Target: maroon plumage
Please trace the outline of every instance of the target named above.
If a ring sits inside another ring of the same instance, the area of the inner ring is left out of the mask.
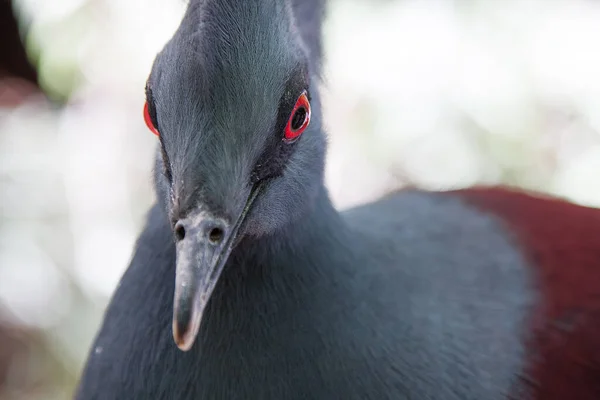
[[[530,341],[528,345],[528,369],[522,380],[533,399],[556,400],[600,400],[600,210],[576,205],[560,200],[529,195],[519,192],[496,188],[490,189],[481,188],[452,192],[482,210],[498,216],[514,234],[514,239],[532,265],[539,298],[530,321]]]

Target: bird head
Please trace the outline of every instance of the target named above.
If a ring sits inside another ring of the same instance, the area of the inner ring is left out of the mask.
[[[147,83],[144,119],[159,142],[155,172],[157,195],[170,220],[176,248],[176,269],[172,335],[178,347],[185,351],[191,348],[198,333],[205,307],[232,252],[241,240],[277,234],[286,226],[301,218],[313,204],[323,179],[325,139],[320,127],[320,105],[315,76],[310,66],[308,51],[298,31],[292,10],[287,0],[226,0],[198,1],[192,0],[177,31],[156,57]]]

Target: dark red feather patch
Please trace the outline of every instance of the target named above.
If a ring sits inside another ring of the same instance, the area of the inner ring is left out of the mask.
[[[600,400],[600,210],[575,205],[556,199],[532,196],[520,192],[496,188],[483,188],[452,192],[483,211],[491,212],[501,218],[515,235],[534,271],[541,297],[531,321],[531,340],[528,346],[528,369],[522,380],[535,400]]]

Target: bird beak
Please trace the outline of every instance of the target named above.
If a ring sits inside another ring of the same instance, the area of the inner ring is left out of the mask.
[[[260,191],[261,185],[257,184],[252,189],[242,211],[232,226],[214,218],[206,213],[200,212],[192,215],[178,222],[175,226],[175,233],[178,238],[176,246],[176,270],[173,317],[173,336],[176,344],[182,352],[189,350],[193,345],[199,330],[205,308],[238,237],[238,232]]]

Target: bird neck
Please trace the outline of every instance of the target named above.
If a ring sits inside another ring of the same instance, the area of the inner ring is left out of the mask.
[[[317,269],[321,268],[319,260],[325,253],[333,251],[339,247],[345,247],[343,243],[350,243],[346,240],[350,235],[348,228],[329,198],[327,189],[321,184],[314,199],[306,211],[301,217],[270,234],[259,238],[246,240],[234,251],[233,258],[239,261],[255,266],[260,265],[267,269],[274,268],[278,270],[285,268],[299,268],[307,273],[311,273],[311,268]],[[303,260],[299,264],[295,260]],[[344,249],[348,252],[352,249]],[[267,271],[268,275],[273,271]]]
[[[343,297],[339,294],[347,286],[339,284],[341,278],[359,256],[359,249],[353,248],[350,231],[332,204],[325,187],[321,187],[309,210],[297,221],[267,236],[252,240],[246,239],[234,250],[211,300],[211,313],[220,317],[209,317],[212,322],[206,336],[222,335],[234,326],[246,331],[260,330],[282,317],[279,312],[290,313],[299,318],[301,313],[305,322],[317,316],[306,314],[306,310],[314,309],[318,302],[320,310],[326,310],[326,304],[337,304],[333,299]],[[255,315],[246,319],[245,315]],[[226,313],[222,310],[232,310]]]
[[[264,239],[265,244],[264,248],[268,249],[271,253],[290,252],[296,253],[303,250],[316,251],[313,247],[317,242],[332,245],[331,241],[346,234],[346,227],[344,222],[330,200],[328,192],[324,185],[320,185],[313,202],[302,216],[294,221],[286,225]]]

